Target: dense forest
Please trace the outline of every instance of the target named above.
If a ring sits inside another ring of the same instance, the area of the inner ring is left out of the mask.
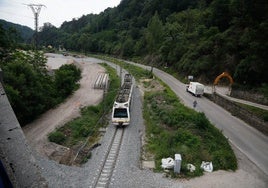
[[[113,8],[109,8],[97,15],[93,14],[84,15],[78,19],[74,19],[69,22],[64,22],[59,29],[48,23],[44,24],[39,35],[40,43],[45,46],[50,45],[56,47],[63,46],[68,50],[79,51],[85,53],[104,53],[119,57],[138,60],[143,63],[159,67],[170,67],[178,73],[184,76],[189,75],[193,75],[197,78],[210,82],[218,75],[224,71],[228,71],[233,76],[236,83],[258,86],[264,83],[268,83],[268,77],[265,75],[268,70],[268,64],[266,64],[268,44],[268,2],[264,0],[169,0],[162,1],[160,0],[122,0],[118,7]]]
[[[14,24],[10,22],[5,21],[0,19],[0,24],[3,30],[4,28],[9,34],[13,34],[9,36],[18,42],[23,43],[30,43],[33,35],[34,33],[34,31],[30,28],[26,26],[23,26],[18,24]],[[6,35],[5,37],[7,37]]]

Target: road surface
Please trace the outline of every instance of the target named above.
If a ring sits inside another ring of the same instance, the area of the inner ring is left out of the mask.
[[[224,87],[216,86],[216,92],[219,94],[223,97],[229,100],[240,103],[256,107],[264,110],[268,110],[268,106],[266,105],[264,105],[248,101],[236,98],[230,97],[229,94],[230,96],[230,92],[228,88],[229,87]],[[205,89],[205,93],[210,93],[211,95],[212,91],[212,86],[206,86]]]
[[[238,171],[234,172],[222,171],[222,170],[211,173],[207,173],[203,176],[189,180],[183,179],[178,179],[176,180],[167,178],[161,173],[155,173],[148,169],[140,169],[141,138],[145,133],[145,128],[142,116],[142,100],[139,87],[134,87],[133,92],[133,99],[131,115],[136,118],[132,118],[131,126],[128,126],[124,137],[122,146],[118,158],[118,163],[116,163],[111,183],[109,187],[122,188],[128,187],[151,188],[159,187],[168,188],[185,188],[198,187],[202,188],[213,187],[219,188],[232,187],[239,187],[252,188],[250,187],[266,188],[268,184],[268,180],[267,176],[263,175],[257,167],[242,154],[239,150],[235,149],[235,151],[239,165]],[[93,150],[91,159],[84,165],[82,167],[68,166],[60,164],[41,155],[35,154],[43,175],[48,182],[50,188],[59,187],[92,187],[99,165],[110,142],[112,134],[114,130],[114,126],[108,126],[106,132],[100,141],[101,145]],[[193,100],[192,96],[185,92],[184,84],[182,84],[172,77],[155,69],[156,75],[162,78],[165,82],[169,83],[172,88],[175,88],[177,95],[183,98],[182,102],[191,107]],[[96,64],[105,61],[92,58],[87,58],[76,61],[89,63]],[[79,92],[80,97],[76,98],[82,104],[81,100],[85,94],[89,97],[93,94],[89,91],[93,87],[83,93]],[[83,77],[86,77],[90,75],[91,71],[94,71],[93,67],[97,68],[100,66],[93,65],[92,70],[88,70],[84,72]],[[55,112],[51,114],[44,119],[49,119],[55,116],[61,119],[61,115]],[[198,99],[197,109],[202,110],[200,101],[206,98],[201,99]],[[73,103],[72,99],[68,98],[65,102],[69,102]],[[67,114],[69,109],[62,108],[62,114],[65,109]],[[119,71],[119,67],[109,63]],[[41,121],[35,126],[40,126]],[[74,109],[77,106],[71,105]],[[33,134],[31,138],[35,139]]]
[[[167,84],[176,94],[180,99],[182,103],[189,107],[193,108],[193,101],[196,100],[197,102],[197,107],[195,108],[197,111],[205,113],[206,117],[219,129],[222,130],[224,135],[228,138],[230,142],[240,150],[253,162],[268,176],[268,137],[263,134],[245,123],[241,120],[232,115],[227,111],[204,97],[200,98],[197,98],[185,91],[186,86],[178,80],[172,76],[154,67],[154,74]],[[151,70],[151,67],[140,65],[138,65],[148,70]],[[133,63],[137,66],[138,64]]]

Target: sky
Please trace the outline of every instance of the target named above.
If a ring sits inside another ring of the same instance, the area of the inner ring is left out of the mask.
[[[42,27],[44,23],[48,22],[59,28],[64,21],[70,21],[74,18],[78,18],[84,15],[91,14],[98,14],[103,11],[110,6],[112,8],[118,6],[121,0],[0,0],[0,19],[2,19],[14,23],[27,26],[33,29],[35,29],[34,15],[32,9],[27,4],[39,4],[43,5],[39,14],[39,22],[38,27]]]

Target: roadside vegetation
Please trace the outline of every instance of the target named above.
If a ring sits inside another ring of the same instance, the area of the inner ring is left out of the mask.
[[[78,88],[77,82],[81,76],[81,71],[74,65],[64,65],[57,70],[51,75],[46,68],[46,59],[43,53],[36,51],[37,52],[25,51],[12,50],[0,55],[5,55],[0,60],[0,66],[4,73],[4,87],[13,109],[22,127],[23,126],[32,121],[42,113],[60,103],[74,91]]]
[[[183,1],[167,0],[163,1],[157,0],[146,0],[142,1],[132,0],[122,0],[118,6],[113,8],[107,9],[103,12],[97,15],[93,14],[84,15],[77,19],[64,23],[58,28],[48,23],[44,24],[40,33],[40,43],[45,46],[49,44],[53,46],[64,45],[65,49],[87,53],[100,53],[131,60],[144,64],[152,65],[158,68],[163,69],[182,81],[186,83],[188,75],[193,75],[195,79],[203,83],[211,84],[218,75],[225,71],[229,73],[233,78],[236,84],[249,87],[245,91],[259,90],[267,97],[267,88],[268,78],[266,74],[268,69],[267,65],[268,27],[268,1],[263,0],[257,1],[235,0],[219,0],[201,1],[193,0]]]
[[[119,60],[118,59],[107,56],[99,55],[93,55],[94,57],[105,60],[112,62],[115,64],[116,64],[127,70],[131,75],[135,77],[135,80],[139,82],[140,79],[145,78],[152,78],[153,75],[151,71],[145,70],[140,67],[129,64]]]
[[[237,105],[241,106],[241,107],[246,109],[261,119],[266,122],[268,122],[268,111],[260,108],[244,104],[236,102]]]
[[[39,41],[41,46],[57,46],[62,45],[69,50],[84,52],[104,53],[129,59],[138,59],[143,62],[172,71],[176,76],[181,75],[185,76],[192,75],[205,82],[210,82],[221,72],[228,71],[239,85],[245,84],[251,88],[259,88],[268,97],[267,76],[267,38],[268,24],[267,13],[268,5],[267,1],[223,0],[198,1],[194,0],[183,1],[165,0],[167,1],[151,0],[140,1],[134,0],[122,0],[116,8],[109,8],[99,14],[89,14],[68,22],[64,22],[59,29],[49,23],[44,24],[39,35]],[[183,155],[183,174],[192,176],[185,171],[186,162],[196,165],[198,169],[194,175],[201,175],[198,163],[202,160],[213,160],[214,169],[235,169],[237,165],[233,154],[227,141],[217,129],[213,128],[203,114],[196,113],[182,106],[167,86],[163,91],[145,93],[144,114],[147,124],[148,150],[154,153],[158,171],[160,158],[178,151]],[[26,53],[14,50],[19,47],[30,48],[30,46],[18,45],[21,36],[16,29],[6,29],[0,24],[0,66],[4,72],[5,89],[14,110],[22,126],[33,120],[37,116],[61,102],[77,88],[77,82],[80,78],[79,73],[75,66],[64,67],[55,72],[55,76],[49,76],[45,68],[45,58],[40,52]],[[50,140],[67,145],[80,142],[80,136],[85,137],[95,134],[97,128],[93,127],[89,128],[88,122],[96,125],[103,113],[103,106],[111,104],[107,100],[109,94],[104,100],[102,106],[89,107],[82,110],[82,118],[74,120],[74,124],[70,123],[69,128],[63,131],[59,131],[50,136]],[[131,65],[125,64],[119,61],[118,63],[128,70],[138,80],[143,77],[152,78],[150,71],[144,71]],[[91,119],[86,119],[94,115],[98,116]],[[150,83],[146,82],[146,87],[150,87]],[[266,114],[263,119],[268,119]],[[112,103],[114,99],[111,95]]]
[[[32,52],[32,46],[24,43],[22,45],[21,33],[14,28],[7,28],[0,23],[0,67],[3,72],[3,85],[11,105],[21,126],[23,126],[32,121],[40,115],[65,100],[72,92],[78,88],[77,82],[81,77],[81,71],[74,64],[68,65],[64,65],[54,72],[48,71],[46,64],[47,60],[43,52],[34,50]],[[24,34],[29,33],[27,30]],[[26,27],[19,27],[22,29]]]
[[[212,161],[214,170],[237,170],[237,161],[234,153],[226,138],[224,136],[221,131],[216,128],[210,123],[203,113],[199,113],[184,106],[170,88],[157,79],[149,79],[152,78],[151,72],[138,67],[112,58],[102,57],[108,60],[120,65],[129,71],[134,76],[136,80],[142,80],[146,79],[150,81],[142,81],[140,82],[146,90],[144,97],[144,105],[143,114],[146,125],[146,151],[153,155],[156,163],[156,171],[164,171],[161,168],[161,159],[164,158],[170,157],[174,158],[174,155],[178,153],[182,155],[182,164],[180,177],[193,177],[202,175],[203,171],[200,167],[202,161]],[[187,169],[187,164],[191,163],[196,166],[196,171],[190,173]],[[173,177],[177,176],[171,172],[170,173]]]
[[[57,47],[62,44],[66,49],[75,51],[107,54],[126,59],[134,59],[147,64],[154,64],[155,67],[168,67],[183,76],[193,75],[198,79],[202,79],[202,82],[212,82],[216,76],[225,71],[230,72],[236,83],[243,84],[245,83],[252,88],[260,87],[263,83],[268,83],[267,70],[267,53],[268,21],[268,2],[264,0],[255,1],[239,0],[191,0],[183,1],[167,0],[163,1],[157,0],[145,0],[141,1],[133,0],[122,0],[117,7],[107,9],[98,15],[94,14],[88,14],[64,23],[58,28],[48,23],[44,24],[42,30],[39,34],[41,44],[45,46],[50,45]]]
[[[174,93],[166,86],[163,91],[151,92],[146,92],[144,99],[144,116],[147,128],[146,130],[148,142],[147,149],[155,155],[156,167],[157,171],[161,170],[161,158],[174,157],[174,154],[179,153],[182,155],[182,166],[181,168],[182,176],[197,176],[202,175],[202,171],[200,168],[202,161],[212,161],[214,170],[224,169],[225,170],[237,170],[237,163],[236,158],[227,140],[222,133],[209,122],[203,113],[198,113],[193,110],[186,107],[181,104]],[[192,173],[187,170],[187,164],[191,163],[198,169]]]
[[[69,122],[60,128],[49,134],[49,141],[66,146],[75,150],[79,147],[85,142],[87,143],[87,147],[85,148],[89,148],[96,143],[99,137],[100,132],[99,131],[100,128],[106,126],[108,122],[106,117],[109,113],[115,99],[118,90],[120,86],[120,80],[116,74],[115,70],[106,64],[102,64],[105,68],[109,76],[109,86],[108,90],[105,94],[102,102],[95,106],[91,106],[85,107],[81,110],[81,116]]]

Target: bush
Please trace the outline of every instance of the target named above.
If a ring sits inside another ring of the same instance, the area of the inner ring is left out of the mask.
[[[263,120],[266,122],[268,122],[268,115],[266,115],[268,114],[264,115]]]
[[[58,144],[62,144],[66,139],[65,135],[61,132],[57,131],[50,133],[48,137],[48,138],[50,142],[54,142]]]
[[[81,77],[81,70],[76,67],[75,65],[71,64],[65,64],[67,65],[62,65],[59,69],[55,71],[55,86],[57,90],[63,97],[67,97],[69,95],[77,88],[77,84],[76,83]]]
[[[146,132],[148,140],[146,148],[155,155],[156,165],[156,170],[161,172],[161,158],[174,157],[174,153],[180,153],[183,159],[182,164],[181,175],[189,177],[198,176],[202,175],[202,171],[200,168],[201,161],[212,161],[215,170],[222,169],[226,170],[228,169],[235,170],[237,167],[237,162],[234,154],[227,140],[220,131],[209,122],[203,113],[198,113],[180,104],[178,100],[174,99],[174,94],[167,87],[163,92],[145,93],[144,104],[144,116],[146,123]],[[192,173],[188,171],[186,167],[189,162],[197,167],[196,171]]]
[[[110,83],[108,91],[105,96],[105,97],[101,103],[95,106],[91,106],[85,107],[81,110],[81,116],[72,120],[63,126],[58,130],[54,133],[57,135],[60,130],[61,134],[58,139],[59,139],[61,144],[67,147],[71,147],[75,145],[80,142],[82,142],[88,137],[92,138],[89,140],[94,140],[98,137],[99,131],[98,133],[99,128],[106,124],[106,113],[108,113],[108,110],[112,108],[117,92],[120,85],[120,79],[116,75],[116,71],[105,64],[103,65],[106,69],[109,74]],[[67,136],[61,140],[62,137],[66,132]],[[52,139],[48,139],[53,142],[54,137],[53,133]],[[64,70],[65,72],[65,67]]]
[[[10,53],[6,59],[0,59],[0,66],[3,70],[5,75],[4,78],[5,88],[7,95],[21,126],[23,126],[32,121],[41,114],[61,102],[78,87],[76,83],[81,77],[81,71],[74,65],[63,65],[55,74],[55,79],[49,75],[45,65],[46,60],[43,54],[39,52],[23,52],[15,51]]]
[[[30,122],[39,115],[56,104],[55,95],[55,91],[53,87],[53,82],[52,77],[48,76],[47,71],[45,68],[46,59],[44,58],[43,54],[37,52],[33,53],[26,53],[14,51],[14,52],[10,54],[9,58],[5,59],[4,61],[0,60],[0,66],[3,70],[4,74],[4,80],[6,92],[10,102],[19,121],[22,126]]]

